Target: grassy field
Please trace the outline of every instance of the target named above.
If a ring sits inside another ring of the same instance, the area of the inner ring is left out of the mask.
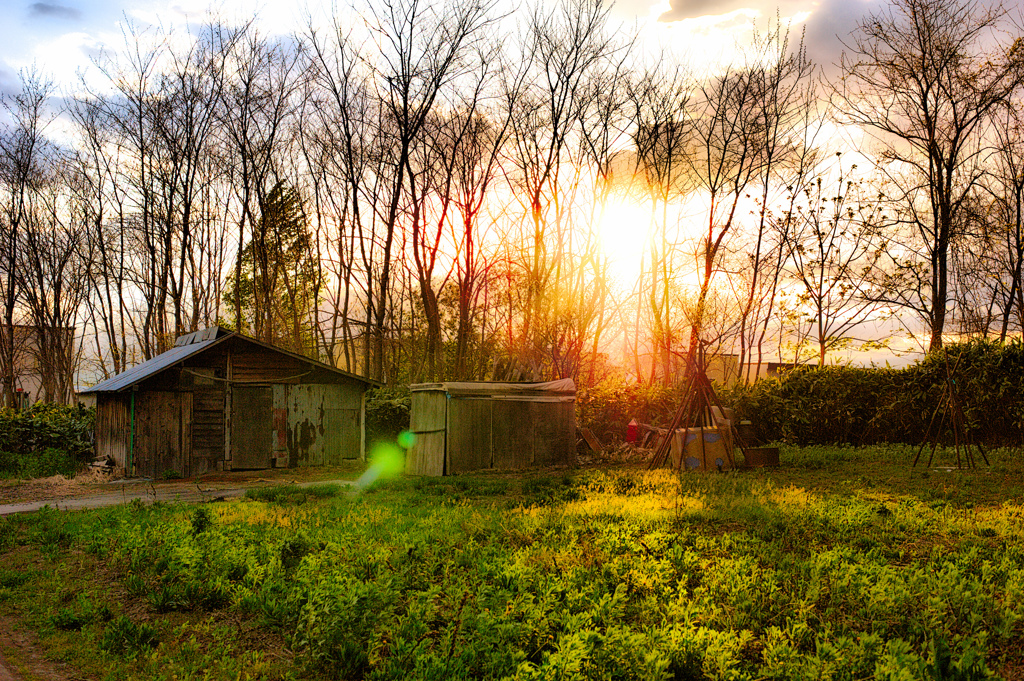
[[[911,469],[909,447],[785,449],[779,470],[685,475],[620,468],[580,470],[541,476],[494,476],[392,480],[355,495],[336,487],[263,489],[246,500],[198,506],[128,506],[86,513],[43,512],[0,520],[0,615],[35,629],[50,655],[97,679],[470,679],[928,679],[1021,678],[1024,673],[1024,499],[1024,463],[1016,452],[991,452],[992,468],[969,472]]]

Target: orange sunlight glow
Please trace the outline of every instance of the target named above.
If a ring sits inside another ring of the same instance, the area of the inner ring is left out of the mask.
[[[611,277],[622,287],[630,287],[634,285],[641,272],[642,261],[648,240],[650,221],[649,209],[628,198],[615,196],[609,199],[599,219],[597,232],[603,249],[610,262]]]

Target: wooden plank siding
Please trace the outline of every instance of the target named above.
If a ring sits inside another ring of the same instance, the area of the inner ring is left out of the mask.
[[[566,401],[531,402],[533,430],[533,462],[533,466],[570,465],[575,464],[575,426],[574,403]]]
[[[272,383],[279,383],[287,380],[297,383],[308,377],[311,372],[309,366],[294,358],[257,346],[239,347],[232,347],[232,380],[237,383],[263,382]]]
[[[286,438],[289,466],[307,466],[340,465],[343,461],[358,459],[362,456],[360,425],[362,414],[362,391],[355,386],[336,384],[304,384],[300,385],[275,385],[275,409],[285,409],[286,419]],[[277,440],[282,439],[278,431]]]
[[[138,391],[135,398],[134,474],[146,477],[161,478],[172,472],[184,477],[191,476],[189,449],[191,440],[192,394],[167,391]]]
[[[236,385],[232,386],[232,469],[262,469],[272,467],[273,432],[273,394],[271,386]]]
[[[122,393],[102,394],[97,396],[95,431],[95,448],[97,456],[111,457],[117,467],[123,468],[127,465],[131,442],[130,394]]]
[[[413,446],[407,451],[406,472],[415,475],[442,476],[445,471],[445,455],[447,416],[447,395],[441,391],[418,391],[411,394],[410,429],[415,439]]]
[[[193,377],[193,421],[191,465],[194,476],[217,469],[224,456],[225,400],[225,383],[213,376],[213,369],[198,368],[194,370],[200,374]]]
[[[180,360],[158,366],[155,372],[115,390],[97,392],[96,453],[109,456],[121,467],[135,463],[134,474],[159,478],[172,470],[184,476],[197,476],[209,471],[282,466],[334,465],[364,457],[365,392],[369,382],[269,347],[233,333],[219,342]],[[135,440],[132,448],[130,399],[135,394]]]
[[[447,453],[445,474],[453,474],[491,468],[492,400],[487,398],[453,398],[448,401],[448,420]]]
[[[535,441],[533,423],[537,415],[532,402],[521,400],[501,400],[493,400],[493,448],[492,463],[494,468],[503,469],[523,469],[535,465],[534,460]]]

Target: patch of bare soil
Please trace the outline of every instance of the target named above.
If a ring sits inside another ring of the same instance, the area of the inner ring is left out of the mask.
[[[65,499],[100,494],[138,491],[153,487],[171,492],[188,489],[194,490],[197,484],[206,489],[266,484],[273,485],[336,479],[354,479],[362,469],[362,464],[354,463],[349,465],[332,467],[211,472],[192,479],[164,480],[126,479],[95,471],[85,471],[70,479],[58,475],[47,478],[19,481],[0,481],[0,504],[6,504]]]
[[[88,677],[69,666],[46,659],[34,632],[22,626],[16,617],[0,615],[0,681],[88,681]]]
[[[84,473],[73,478],[69,479],[61,475],[24,481],[8,481],[0,482],[0,503],[12,503],[34,501],[55,498],[65,498],[81,496],[95,493],[102,490],[102,483],[108,479],[101,474],[95,473]]]

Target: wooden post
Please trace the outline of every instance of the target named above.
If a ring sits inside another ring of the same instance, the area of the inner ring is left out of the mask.
[[[229,471],[232,469],[232,400],[233,395],[232,384],[233,373],[232,370],[232,356],[230,348],[227,348],[226,367],[226,373],[224,407],[224,435],[225,449],[224,454],[223,469]]]

